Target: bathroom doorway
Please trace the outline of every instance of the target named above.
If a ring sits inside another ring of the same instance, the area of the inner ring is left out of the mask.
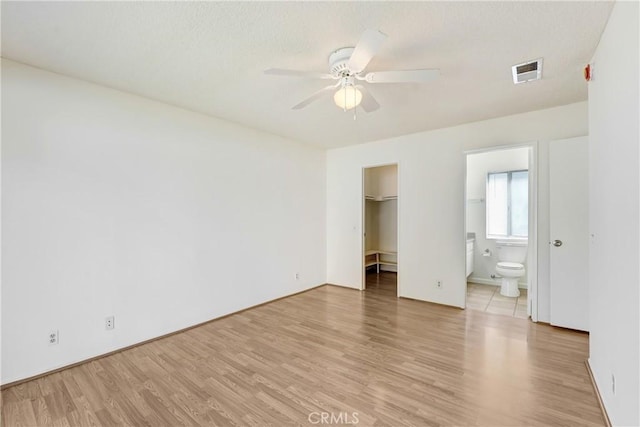
[[[398,167],[397,163],[378,166],[363,168],[363,238],[362,245],[363,251],[362,258],[362,289],[369,291],[398,296]]]
[[[534,308],[536,303],[537,265],[535,232],[536,228],[536,190],[535,145],[518,145],[466,152],[465,219],[465,253],[467,281],[466,304],[467,309],[514,317],[537,320]]]

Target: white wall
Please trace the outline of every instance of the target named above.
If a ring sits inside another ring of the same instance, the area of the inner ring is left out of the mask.
[[[325,283],[325,184],[325,152],[284,139],[110,89],[5,61],[2,65],[2,206],[2,265],[2,384],[18,380],[202,322],[243,308]],[[46,337],[50,329],[59,329],[60,345],[48,347]],[[115,330],[105,332],[104,317],[115,314]]]
[[[589,213],[591,238],[589,267],[590,281],[590,363],[606,408],[613,424],[623,426],[640,426],[640,388],[639,384],[640,344],[639,310],[640,286],[640,186],[639,77],[639,4],[635,2],[616,2],[592,62],[594,79],[589,83],[589,176]],[[616,393],[612,387],[612,375],[615,375]]]
[[[402,296],[462,307],[465,300],[465,283],[464,186],[465,150],[513,144],[566,138],[587,135],[587,104],[583,102],[560,107],[505,117],[354,146],[331,150],[327,154],[327,278],[329,283],[360,289],[362,277],[361,269],[362,243],[362,168],[384,164],[399,162],[399,192],[398,211],[400,225],[398,230],[399,284]],[[443,289],[437,289],[435,285],[437,280],[444,280]]]
[[[499,254],[495,244],[496,239],[486,239],[486,190],[487,174],[491,172],[499,172],[515,170],[527,170],[529,166],[529,148],[524,147],[515,149],[501,150],[467,155],[467,180],[466,185],[467,191],[466,232],[474,232],[476,236],[474,246],[474,271],[467,281],[474,281],[479,283],[500,285],[500,279],[493,279],[489,276],[495,273],[495,269]],[[520,279],[520,287],[527,288],[528,267],[524,261],[527,276]],[[484,251],[488,249],[492,255],[488,257],[483,256]]]

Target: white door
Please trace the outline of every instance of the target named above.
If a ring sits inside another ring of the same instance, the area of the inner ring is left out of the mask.
[[[587,136],[565,140],[551,141],[550,147],[550,324],[558,326],[585,331],[589,330],[588,307],[588,141]]]

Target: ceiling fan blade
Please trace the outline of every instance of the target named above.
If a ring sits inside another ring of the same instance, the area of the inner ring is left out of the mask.
[[[380,106],[373,96],[370,93],[367,89],[362,86],[356,86],[358,90],[362,93],[362,99],[359,105],[365,112],[371,112],[376,110],[380,108]]]
[[[292,107],[292,109],[296,110],[301,109],[324,96],[331,94],[340,84],[340,83],[328,86],[316,92],[308,98]]]
[[[330,74],[322,73],[291,70],[283,69],[271,68],[264,71],[264,74],[269,75],[285,76],[298,77],[317,78],[324,79],[334,79],[335,77]]]
[[[434,80],[439,77],[440,73],[439,69],[423,69],[422,70],[390,71],[371,72],[365,75],[363,79],[364,80],[370,83],[397,83],[426,82]]]
[[[361,37],[350,58],[348,64],[348,68],[354,73],[358,73],[365,69],[371,60],[377,53],[385,40],[387,36],[378,30],[366,30]]]

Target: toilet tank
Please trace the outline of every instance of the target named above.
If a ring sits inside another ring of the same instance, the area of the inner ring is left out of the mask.
[[[496,247],[498,254],[498,260],[501,261],[522,263],[526,260],[528,241],[526,240],[496,240]]]

